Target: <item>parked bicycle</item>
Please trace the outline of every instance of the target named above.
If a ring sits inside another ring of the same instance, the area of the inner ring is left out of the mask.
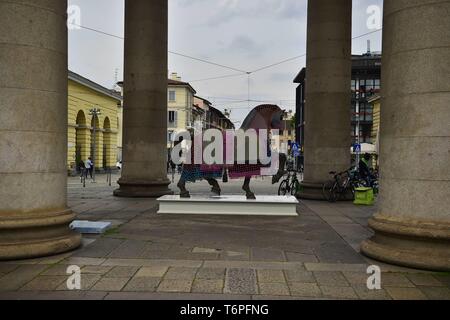
[[[278,195],[280,196],[284,196],[289,194],[295,196],[300,190],[300,181],[298,180],[297,173],[296,171],[288,171],[286,178],[281,182],[278,191]]]
[[[379,192],[379,188],[378,177],[376,173],[372,173],[370,176],[365,178],[366,179],[360,178],[358,184],[358,186],[361,187],[368,187],[373,189],[374,190],[374,194],[378,194]]]
[[[333,176],[332,180],[331,180],[323,184],[323,195],[325,199],[331,202],[335,202],[342,199],[351,194],[353,198],[355,193],[355,188],[360,187],[361,183],[357,171],[353,169],[350,169],[340,173],[334,172],[329,173]]]

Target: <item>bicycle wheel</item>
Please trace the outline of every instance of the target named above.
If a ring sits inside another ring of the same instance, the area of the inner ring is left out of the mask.
[[[323,184],[323,188],[322,188],[324,199],[331,202],[335,202],[333,200],[335,196],[334,193],[334,188],[335,182],[333,181],[328,181]]]
[[[292,196],[296,196],[297,194],[300,190],[300,184],[298,180],[294,180],[291,184],[290,188],[291,194]]]
[[[339,200],[341,196],[342,192],[341,188],[340,187],[338,182],[334,182],[334,183],[331,189],[330,194],[331,194],[330,198],[330,202],[335,202]]]
[[[373,186],[374,194],[377,195],[379,194],[379,186],[378,181],[375,180],[373,183]]]
[[[281,196],[285,196],[287,193],[289,188],[288,183],[288,181],[287,180],[283,180],[280,185],[278,191],[278,195]]]
[[[351,193],[351,199],[353,200],[355,197],[355,188],[354,181],[349,177],[341,189],[341,193],[340,191],[339,197],[341,197],[345,199],[348,199],[348,197]]]
[[[355,199],[355,190],[358,186],[356,185],[352,182],[349,186],[350,187],[348,187],[352,195],[352,198]]]

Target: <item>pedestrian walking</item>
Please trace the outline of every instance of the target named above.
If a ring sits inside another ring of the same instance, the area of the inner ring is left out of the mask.
[[[87,171],[86,166],[84,162],[84,161],[81,160],[79,164],[79,168],[81,175],[80,173],[80,177],[81,177],[85,176],[83,177],[87,178]]]
[[[91,157],[89,157],[85,164],[85,166],[87,170],[89,173],[91,179],[93,179],[93,171],[94,163],[92,161]]]

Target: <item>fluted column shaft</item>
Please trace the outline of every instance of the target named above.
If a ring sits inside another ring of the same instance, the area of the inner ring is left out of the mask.
[[[384,7],[382,86],[380,156],[380,209],[370,222],[370,226],[375,230],[375,236],[362,244],[362,251],[369,256],[385,261],[412,267],[437,270],[450,270],[450,104],[450,1],[441,1],[419,0],[413,1],[385,0]]]
[[[307,199],[323,199],[322,190],[322,184],[329,179],[329,171],[342,171],[350,168],[351,122],[351,37],[352,15],[352,0],[309,0],[308,5],[307,67],[306,72],[305,151],[304,178],[303,189],[299,197]]]
[[[55,254],[75,248],[80,244],[81,236],[69,230],[69,224],[75,216],[67,207],[67,146],[68,122],[67,91],[68,81],[67,58],[67,32],[66,19],[67,1],[59,0],[36,1],[0,0],[0,176],[0,260],[25,258]]]
[[[132,197],[156,197],[171,193],[168,187],[170,183],[167,177],[166,167],[167,155],[167,92],[168,20],[168,0],[125,0],[125,51],[124,84],[123,146],[123,165],[122,176],[119,181],[120,189],[115,191],[115,196]]]

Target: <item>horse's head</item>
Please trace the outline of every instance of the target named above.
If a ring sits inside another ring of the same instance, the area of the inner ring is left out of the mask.
[[[283,122],[284,111],[280,109],[280,110],[275,111],[273,112],[271,121],[270,125],[270,129],[273,130],[275,129],[282,130],[284,129]]]
[[[271,130],[275,129],[282,130],[283,128],[282,121],[284,112],[279,106],[275,105],[261,105],[256,107],[252,110],[244,121],[242,125],[241,129],[245,130],[252,129],[258,130],[259,129],[264,129]]]

